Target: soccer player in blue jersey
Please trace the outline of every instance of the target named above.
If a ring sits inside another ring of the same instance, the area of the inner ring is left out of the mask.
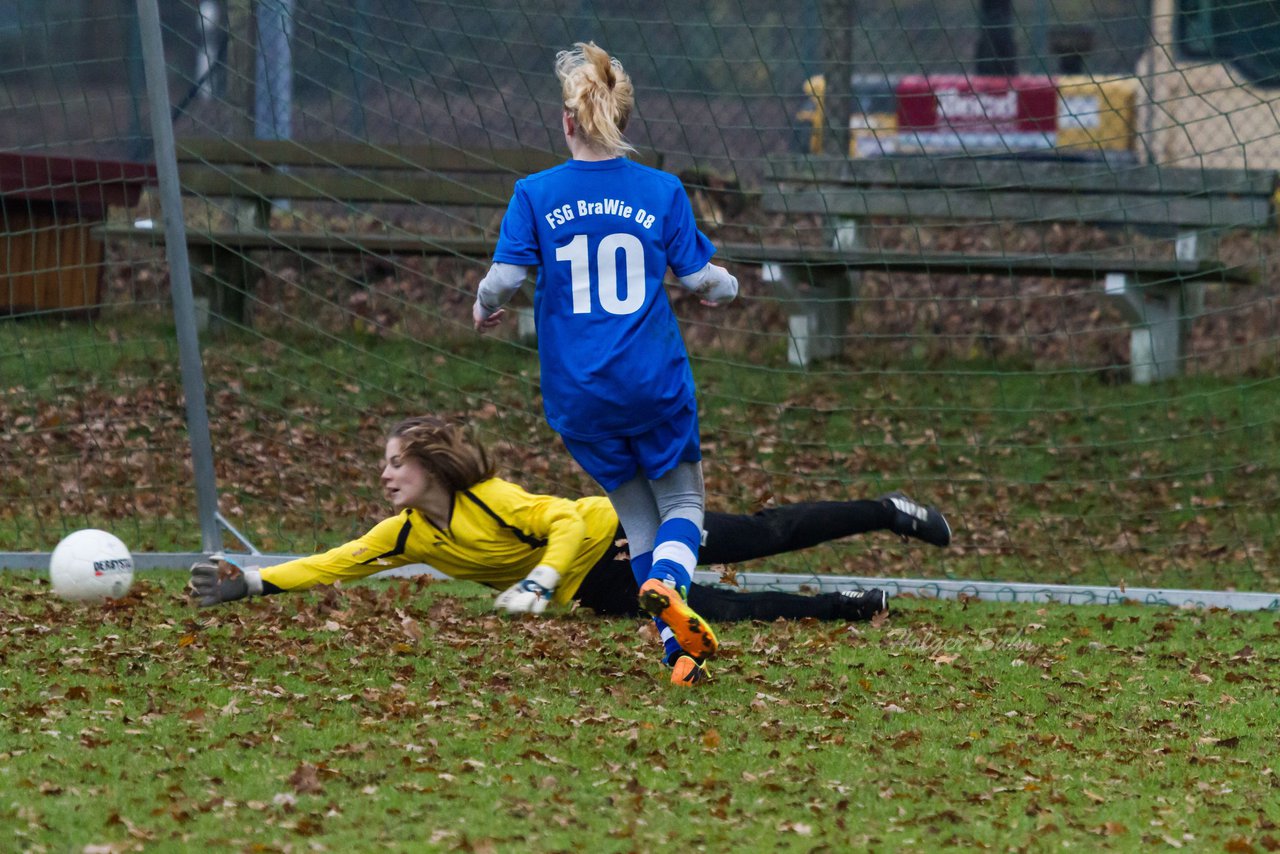
[[[480,284],[472,316],[482,333],[502,322],[504,306],[524,280],[528,268],[537,268],[535,307],[545,414],[573,457],[606,491],[628,535],[641,608],[655,618],[664,643],[664,659],[673,666],[673,680],[687,681],[718,648],[712,627],[684,601],[698,552],[704,516],[704,491],[694,381],[680,330],[663,286],[668,267],[681,284],[712,305],[733,300],[739,290],[736,278],[710,260],[716,249],[697,227],[687,194],[677,177],[627,160],[631,146],[622,138],[635,101],[632,82],[619,61],[592,42],[558,53],[555,66],[563,94],[562,129],[572,160],[518,181],[502,223],[492,267]]]

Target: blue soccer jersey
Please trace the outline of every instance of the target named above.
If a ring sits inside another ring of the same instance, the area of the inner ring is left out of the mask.
[[[645,432],[694,400],[694,383],[682,337],[663,284],[668,266],[680,277],[702,270],[715,252],[713,244],[698,230],[684,187],[676,176],[620,158],[597,162],[573,160],[518,181],[501,226],[494,262],[538,267],[535,307],[545,413],[550,426],[561,434],[583,441]]]

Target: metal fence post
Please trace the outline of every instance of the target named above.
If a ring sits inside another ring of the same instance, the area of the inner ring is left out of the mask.
[[[159,183],[176,332],[182,381],[186,403],[186,418],[194,471],[198,513],[204,551],[209,552],[221,551],[221,532],[217,521],[218,506],[203,372],[195,316],[195,310],[172,125],[165,59],[157,0],[137,0],[143,59],[150,110],[155,159]]]

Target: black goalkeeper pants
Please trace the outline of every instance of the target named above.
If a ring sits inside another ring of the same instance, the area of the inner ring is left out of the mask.
[[[708,512],[704,520],[704,542],[698,554],[698,565],[733,563],[804,549],[834,539],[889,528],[893,517],[892,510],[877,500],[860,500],[839,502],[810,502],[770,508],[749,516]],[[779,592],[743,592],[694,584],[688,592],[688,604],[709,622],[813,618],[823,620],[846,619],[839,594],[809,595]],[[632,572],[625,545],[614,544],[589,572],[573,598],[602,615],[639,616],[638,586]],[[619,527],[616,540],[625,539],[625,532]]]

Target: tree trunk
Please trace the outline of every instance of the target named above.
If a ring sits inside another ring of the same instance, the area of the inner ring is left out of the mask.
[[[979,18],[980,31],[975,54],[975,73],[981,76],[1012,76],[1017,74],[1017,52],[1013,21],[1012,0],[981,0]]]
[[[825,104],[826,132],[823,137],[825,153],[848,156],[850,149],[850,118],[852,95],[852,53],[854,17],[855,12],[853,0],[822,0],[820,13],[822,29],[825,87]]]

